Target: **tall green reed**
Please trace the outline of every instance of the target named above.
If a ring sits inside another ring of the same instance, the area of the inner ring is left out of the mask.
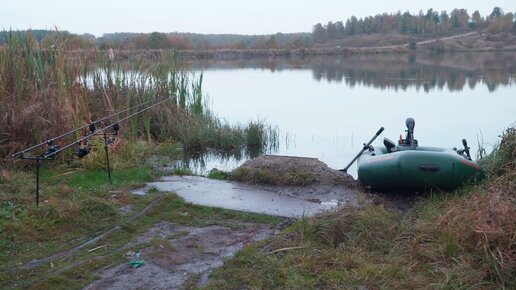
[[[248,125],[232,125],[219,119],[210,109],[202,89],[203,75],[195,76],[183,69],[182,60],[172,51],[165,51],[150,56],[143,53],[131,55],[128,60],[119,60],[111,61],[104,52],[95,50],[85,51],[71,49],[63,43],[57,43],[52,47],[43,47],[29,34],[25,41],[15,33],[11,33],[6,46],[0,50],[0,113],[5,117],[0,121],[3,129],[0,135],[0,153],[5,156],[24,147],[40,142],[64,132],[84,125],[122,109],[142,104],[150,100],[170,99],[170,101],[130,119],[128,123],[122,125],[130,129],[122,130],[124,138],[130,139],[143,138],[162,141],[173,140],[181,142],[186,152],[202,152],[210,148],[219,151],[240,151],[248,148],[257,147],[277,146],[277,134],[262,121],[253,122]],[[79,138],[81,131],[72,137]],[[108,120],[105,125],[117,120]],[[61,142],[71,142],[72,138]]]

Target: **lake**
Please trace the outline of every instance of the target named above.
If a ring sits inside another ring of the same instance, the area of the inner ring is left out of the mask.
[[[405,119],[410,116],[416,120],[415,135],[420,145],[453,148],[462,148],[461,139],[467,139],[473,156],[481,146],[489,153],[498,141],[498,137],[505,129],[516,121],[516,52],[480,53],[426,54],[364,55],[232,60],[201,60],[191,61],[187,64],[196,75],[203,74],[203,91],[207,94],[214,112],[231,123],[244,123],[250,120],[263,120],[272,125],[277,126],[280,132],[280,147],[272,154],[315,157],[336,169],[343,168],[380,127],[385,127],[385,132],[372,144],[380,147],[384,136],[396,141],[406,128]],[[205,173],[214,168],[232,170],[246,160],[230,158],[221,159],[209,154],[202,161],[198,173]],[[352,166],[348,172],[356,177],[356,167]]]

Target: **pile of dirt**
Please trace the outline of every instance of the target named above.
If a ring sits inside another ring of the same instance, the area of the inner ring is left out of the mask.
[[[326,164],[315,158],[269,155],[265,155],[260,157],[246,161],[245,163],[231,173],[231,179],[245,183],[256,185],[259,188],[277,193],[304,199],[309,201],[323,204],[340,205],[348,204],[357,205],[359,192],[363,191],[360,183],[347,173],[329,168]]]
[[[336,186],[341,185],[351,188],[355,188],[359,187],[359,183],[351,176],[344,172],[329,168],[326,164],[315,158],[271,155],[264,155],[247,161],[232,173],[232,179],[243,182],[254,184],[258,184],[282,186],[306,186],[315,184],[320,185]]]
[[[358,195],[363,194],[367,202],[375,204],[381,204],[391,210],[406,212],[414,205],[420,195],[412,192],[407,193],[391,192],[384,193],[372,192],[364,187],[350,175],[344,172],[330,168],[326,164],[315,158],[270,155],[266,155],[247,161],[232,173],[232,179],[245,183],[256,184],[261,188],[274,192],[308,200],[313,202],[340,205],[350,204],[358,205]]]

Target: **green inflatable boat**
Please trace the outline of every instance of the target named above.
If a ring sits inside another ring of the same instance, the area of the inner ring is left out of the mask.
[[[358,178],[361,183],[374,189],[383,190],[424,190],[434,188],[448,190],[456,188],[467,182],[484,177],[484,172],[478,164],[471,160],[466,140],[462,140],[465,149],[447,149],[431,147],[418,146],[417,140],[414,139],[413,130],[416,123],[411,117],[407,121],[407,135],[405,140],[400,137],[398,145],[384,137],[384,147],[371,147],[372,139],[368,145],[364,145],[364,149],[358,158]],[[375,137],[381,133],[383,127]]]

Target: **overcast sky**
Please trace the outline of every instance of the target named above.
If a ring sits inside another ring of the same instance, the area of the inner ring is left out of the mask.
[[[471,15],[477,9],[483,15],[489,14],[495,6],[499,6],[506,12],[516,12],[516,0],[487,1],[483,0],[371,0],[367,1],[331,0],[299,0],[295,1],[275,0],[140,0],[91,0],[87,1],[69,0],[0,0],[0,30],[51,29],[56,27],[60,30],[67,30],[73,33],[91,33],[100,37],[103,33],[120,32],[176,32],[254,34],[270,34],[278,32],[310,32],[314,23],[344,20],[354,14],[358,18],[385,12],[394,13],[400,10],[416,13],[421,9],[426,12],[430,8],[439,11],[445,10],[449,12],[455,8],[466,8]]]

